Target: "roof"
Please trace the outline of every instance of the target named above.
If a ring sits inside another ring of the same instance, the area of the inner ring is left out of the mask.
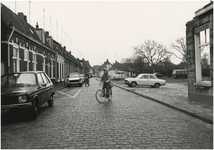
[[[19,13],[19,15],[18,15],[12,11],[7,7],[3,4],[1,2],[1,21],[5,23],[8,27],[14,27],[16,31],[21,32],[19,33],[23,34],[31,39],[32,39],[49,48],[50,50],[51,48],[48,43],[46,39],[45,38],[45,43],[42,42],[39,37],[36,31],[36,29],[27,22],[27,17],[25,21],[24,17],[26,17],[23,13]]]
[[[206,5],[202,8],[198,10],[195,12],[195,16],[199,16],[213,9],[213,2],[211,1],[210,3]]]

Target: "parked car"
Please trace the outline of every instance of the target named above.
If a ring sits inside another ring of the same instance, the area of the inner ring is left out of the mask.
[[[80,74],[81,73],[76,73],[78,72],[74,73],[70,73],[68,76],[68,77],[65,82],[67,82],[65,84],[67,85],[65,86],[76,85],[82,86],[83,82],[83,80]]]
[[[139,74],[137,77],[133,78],[127,78],[126,77],[125,82],[124,84],[128,85],[130,87],[136,87],[137,85],[148,86],[154,87],[157,88],[166,84],[166,80],[158,79],[155,75],[151,74],[142,73],[144,74]]]
[[[156,75],[155,76],[159,78],[160,76],[160,78],[164,75],[160,74],[162,73],[156,72],[152,74]]]
[[[185,69],[174,69],[172,73],[172,77],[177,78],[187,78],[187,70]]]
[[[1,107],[2,113],[6,113],[12,111],[17,111],[22,109],[28,109],[27,113],[29,114],[31,119],[35,119],[37,118],[37,114],[38,108],[42,105],[47,102],[49,107],[52,107],[54,102],[54,86],[50,79],[46,73],[42,71],[29,71],[25,72],[9,73],[1,76]]]
[[[117,71],[116,73],[112,75],[112,79],[115,80],[121,80],[125,79],[125,72],[123,71]]]

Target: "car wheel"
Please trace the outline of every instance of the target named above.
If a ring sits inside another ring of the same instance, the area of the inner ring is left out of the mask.
[[[132,82],[131,85],[132,87],[136,87],[137,86],[136,82]]]
[[[32,105],[30,109],[30,111],[31,119],[34,120],[37,118],[37,113],[38,109],[36,100],[35,99],[32,103]]]
[[[48,102],[48,106],[50,107],[53,107],[54,101],[54,99],[53,94]]]
[[[82,87],[82,84],[79,84],[80,87]]]
[[[161,87],[160,86],[160,84],[159,83],[155,83],[154,87],[157,88]]]

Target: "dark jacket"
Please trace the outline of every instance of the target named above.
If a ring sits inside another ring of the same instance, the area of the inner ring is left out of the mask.
[[[105,81],[110,80],[110,76],[107,74],[103,74],[101,78],[101,82],[105,83],[109,83],[111,82],[107,82]]]

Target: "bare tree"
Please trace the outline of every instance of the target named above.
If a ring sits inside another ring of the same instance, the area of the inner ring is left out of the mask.
[[[176,51],[174,52],[170,52],[179,59],[185,64],[187,64],[187,52],[186,43],[186,39],[183,37],[181,37],[177,39],[176,42],[177,43],[173,43],[171,44],[171,48],[172,48]],[[177,55],[179,54],[182,56]]]
[[[149,40],[147,40],[140,46],[138,46],[134,47],[135,53],[138,54],[143,57],[145,61],[150,64],[153,70],[153,74],[155,71],[155,67],[159,62],[164,60],[164,58],[169,57],[170,54],[163,45],[156,42],[152,40],[153,41]]]

